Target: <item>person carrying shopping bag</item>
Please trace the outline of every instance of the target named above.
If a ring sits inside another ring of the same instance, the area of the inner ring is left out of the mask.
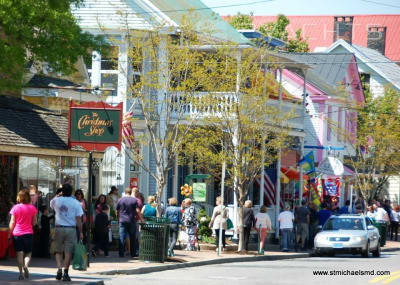
[[[214,207],[213,213],[209,226],[211,228],[215,231],[216,239],[216,251],[218,251],[219,243],[219,239],[220,231],[222,231],[222,241],[223,249],[221,250],[225,250],[226,245],[225,236],[225,232],[227,229],[228,210],[225,206],[221,204],[222,198],[221,200],[221,196],[216,197],[216,207]]]

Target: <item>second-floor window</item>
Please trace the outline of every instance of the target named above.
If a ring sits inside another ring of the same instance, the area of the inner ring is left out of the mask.
[[[366,73],[361,73],[360,76],[362,87],[364,91],[369,91],[371,78],[371,75]]]

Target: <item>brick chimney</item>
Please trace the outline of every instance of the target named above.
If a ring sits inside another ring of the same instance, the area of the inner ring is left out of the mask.
[[[386,32],[387,27],[381,26],[375,26],[373,27],[368,27],[368,34],[367,47],[376,50],[382,54],[384,55],[385,53]]]
[[[353,20],[353,16],[335,16],[334,19],[334,42],[340,39],[342,39],[346,41],[351,44],[352,42],[352,36]]]

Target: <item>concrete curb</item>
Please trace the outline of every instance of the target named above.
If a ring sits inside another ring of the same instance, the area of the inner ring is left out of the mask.
[[[311,257],[309,253],[302,253],[304,254],[282,255],[272,255],[256,256],[242,257],[224,258],[193,262],[163,265],[135,268],[136,269],[118,270],[114,270],[103,272],[94,273],[92,274],[105,275],[128,275],[143,274],[163,271],[176,269],[193,267],[209,265],[221,264],[237,262],[250,262],[259,261],[278,260],[291,259]]]
[[[381,248],[381,252],[390,252],[399,251],[400,249],[400,247],[394,247],[392,248]]]
[[[82,285],[104,285],[104,280],[97,280],[95,281],[90,281],[83,283],[80,284]]]

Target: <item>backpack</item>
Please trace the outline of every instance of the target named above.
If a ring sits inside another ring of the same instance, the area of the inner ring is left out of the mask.
[[[193,226],[197,224],[196,211],[194,207],[190,207],[186,210],[185,211],[185,219],[186,225],[191,226]]]

